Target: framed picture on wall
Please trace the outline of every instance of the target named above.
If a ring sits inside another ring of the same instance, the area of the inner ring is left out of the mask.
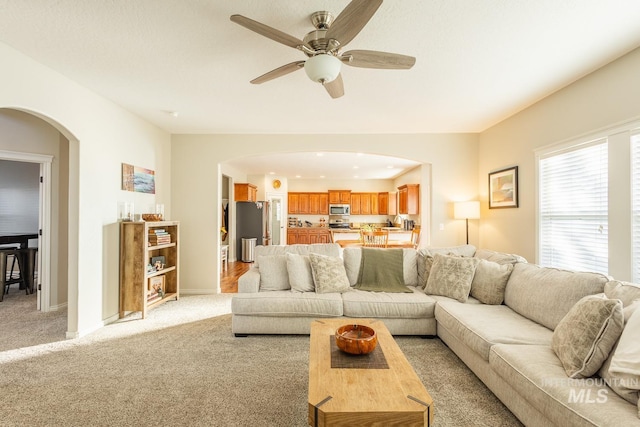
[[[489,173],[489,209],[502,208],[517,208],[519,204],[518,200],[519,196],[518,185],[518,167],[517,166]]]

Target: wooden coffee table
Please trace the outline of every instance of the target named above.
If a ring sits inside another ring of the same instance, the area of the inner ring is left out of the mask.
[[[308,421],[310,426],[342,426],[365,425],[396,426],[430,426],[433,419],[433,401],[429,394],[382,321],[366,319],[318,319],[311,324],[309,366]],[[354,356],[343,354],[335,345],[334,333],[338,327],[350,323],[366,325],[376,330],[378,338],[376,350],[368,355]]]

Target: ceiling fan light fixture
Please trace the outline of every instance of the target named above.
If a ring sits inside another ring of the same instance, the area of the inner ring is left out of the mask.
[[[323,84],[328,83],[336,79],[340,72],[341,68],[341,61],[335,56],[328,54],[319,54],[307,59],[304,66],[305,71],[308,77],[313,81],[318,82]]]

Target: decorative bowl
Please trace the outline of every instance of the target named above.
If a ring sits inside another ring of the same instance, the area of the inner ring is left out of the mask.
[[[373,351],[377,344],[377,335],[374,329],[367,326],[355,324],[349,324],[341,326],[337,329],[335,335],[337,347],[341,350],[347,353],[356,355],[367,354]]]
[[[144,221],[162,221],[162,214],[152,214],[146,213],[148,214],[142,214],[141,216]]]

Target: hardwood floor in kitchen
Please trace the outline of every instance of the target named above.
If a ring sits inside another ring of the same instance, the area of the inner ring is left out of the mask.
[[[247,271],[253,264],[240,261],[235,262],[229,262],[225,270],[224,266],[220,276],[220,281],[221,293],[238,293],[238,278]]]

